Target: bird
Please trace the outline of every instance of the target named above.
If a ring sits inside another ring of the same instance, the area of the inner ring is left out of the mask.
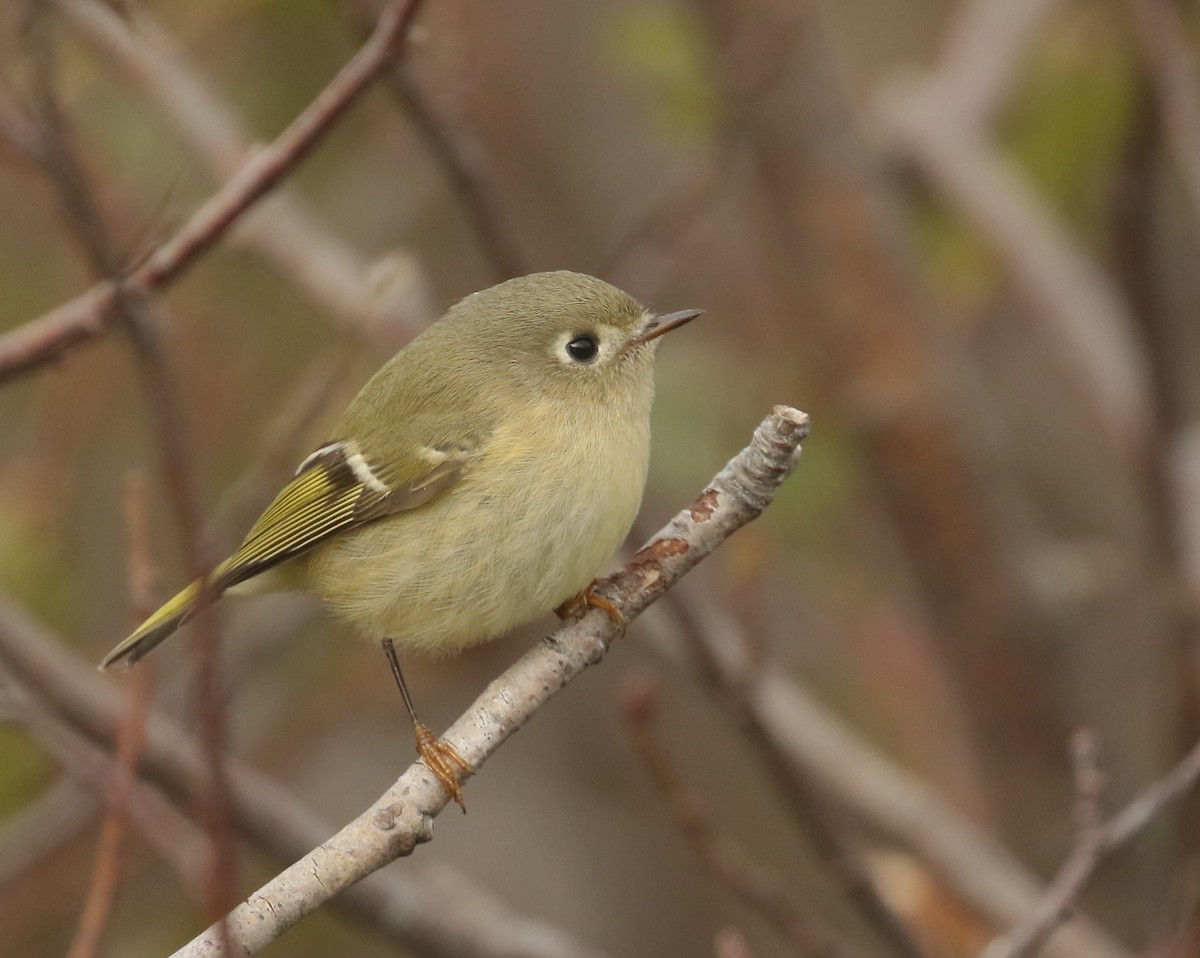
[[[418,754],[465,812],[459,778],[471,770],[451,746],[437,738],[418,717],[395,650],[448,654],[490,640],[555,609],[564,617],[596,605],[621,621],[615,608],[591,589],[595,575],[624,540],[640,507],[648,468],[655,357],[660,337],[700,316],[697,308],[659,315],[624,292],[595,277],[568,270],[521,276],[466,296],[386,362],[350,403],[325,440],[306,456],[230,557],[170,599],[104,657],[99,668],[136,663],[208,603],[228,592],[304,591],[315,595],[353,631],[381,644],[413,726]]]

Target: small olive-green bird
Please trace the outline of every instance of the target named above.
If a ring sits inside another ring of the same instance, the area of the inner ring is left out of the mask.
[[[593,577],[624,539],[640,506],[648,466],[654,359],[659,336],[697,317],[699,309],[657,316],[625,293],[591,276],[562,271],[520,277],[466,297],[382,367],[352,401],[328,440],[307,456],[231,557],[215,568],[206,590],[198,581],[177,594],[104,658],[101,667],[138,661],[196,612],[202,592],[304,590],[316,595],[359,632],[381,641],[413,722],[420,756],[462,805],[457,772],[468,770],[456,753],[418,722],[393,647],[448,653],[491,639],[552,609],[607,604],[587,591]]]

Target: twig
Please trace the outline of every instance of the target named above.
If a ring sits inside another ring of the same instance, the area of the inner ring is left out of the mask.
[[[717,832],[700,796],[686,784],[666,753],[656,728],[659,699],[659,685],[647,676],[629,676],[620,689],[620,702],[633,745],[676,826],[700,862],[735,898],[761,917],[800,955],[847,955],[857,951],[825,925],[802,913],[786,892],[783,877],[774,870],[751,860],[746,853]]]
[[[1070,752],[1073,775],[1075,806],[1073,815],[1079,842],[1094,843],[1101,821],[1100,801],[1106,784],[1106,778],[1099,764],[1099,736],[1093,728],[1082,728],[1071,737]]]
[[[460,958],[465,952],[477,958],[609,958],[605,954],[576,941],[554,927],[519,914],[478,887],[469,876],[446,868],[389,869],[347,891],[332,905],[386,935],[406,949],[435,958]],[[108,745],[114,742],[124,703],[116,688],[98,674],[92,661],[83,661],[64,641],[39,625],[9,600],[0,597],[0,663],[22,686],[93,738]],[[334,830],[289,790],[231,758],[226,763],[232,787],[233,810],[240,833],[257,848],[281,862],[291,862],[322,841]],[[147,723],[147,744],[140,772],[184,804],[197,805],[207,789],[204,749],[170,718],[152,713]],[[192,863],[202,862],[207,854],[188,851]],[[83,766],[72,761],[73,772]]]
[[[756,257],[754,295],[767,294],[781,311],[774,333],[798,356],[821,355],[808,372],[820,379],[858,432],[870,496],[877,499],[915,575],[916,601],[925,603],[932,641],[961,684],[980,728],[990,727],[1012,711],[1013,696],[1001,694],[982,649],[1003,647],[1015,630],[1032,619],[1029,589],[1009,547],[1014,529],[1002,509],[1008,489],[991,447],[994,419],[971,377],[972,360],[950,335],[896,231],[894,198],[873,152],[864,147],[830,42],[821,28],[820,4],[752,0],[696,0],[708,22],[736,133],[745,138],[763,232]],[[1016,760],[1011,738],[987,740],[985,757],[970,755],[960,775],[981,783],[984,771],[1002,777]],[[803,334],[787,318],[799,302],[806,304]]]
[[[363,256],[317,221],[299,195],[284,182],[276,188],[270,203],[259,205],[230,236],[230,241],[255,249],[348,330],[373,337],[389,349],[410,338],[429,321],[425,287],[412,260],[408,260],[408,281],[381,292],[370,280],[372,269]],[[161,112],[192,155],[205,165],[216,183],[233,177],[258,146],[225,104],[189,65],[186,55],[142,5],[127,5],[120,14],[99,0],[58,0],[58,6],[80,34],[116,67],[145,97],[158,104]]]
[[[439,114],[436,102],[422,90],[408,63],[395,63],[386,74],[387,87],[425,141],[472,224],[480,244],[498,277],[506,278],[527,272],[531,268],[499,199],[491,169],[469,132],[457,128],[453,121]],[[624,289],[645,291],[660,288],[674,264],[684,258],[685,247],[697,238],[704,215],[712,208],[715,192],[732,162],[727,150],[711,161],[698,163],[683,172],[666,190],[666,195],[646,209],[611,251],[607,252],[592,271]],[[359,25],[369,16],[370,4],[364,0],[343,0],[342,6]]]
[[[753,958],[748,942],[738,929],[731,927],[727,927],[718,930],[714,937],[714,952],[715,958]]]
[[[209,842],[206,835],[185,818],[155,790],[139,784],[133,787],[124,798],[124,808],[130,820],[177,874],[190,897],[202,901],[205,882],[203,863],[208,856]],[[51,707],[38,695],[22,690],[13,690],[20,707],[19,720],[31,736],[85,793],[104,795],[118,774],[116,764],[111,757],[52,712]]]
[[[1039,902],[1026,918],[1004,935],[994,940],[982,953],[982,958],[1027,958],[1038,953],[1053,933],[1068,918],[1078,899],[1104,862],[1160,816],[1168,806],[1194,789],[1200,777],[1200,742],[1166,776],[1147,787],[1109,820],[1081,830],[1077,835],[1076,844]]]
[[[1149,390],[1142,346],[1134,336],[1125,304],[1110,280],[1056,221],[1015,168],[975,132],[946,127],[937,111],[940,100],[926,97],[915,86],[904,91],[892,87],[881,111],[887,118],[881,123],[891,147],[911,161],[967,216],[1007,264],[1017,282],[1044,319],[1063,355],[1072,359],[1064,363],[1093,409],[1107,445],[1129,462],[1137,461],[1150,424]]]
[[[385,9],[372,36],[312,103],[270,144],[249,156],[236,173],[215,192],[172,237],[159,246],[122,282],[106,281],[49,313],[0,337],[0,381],[57,358],[76,343],[95,337],[108,328],[110,310],[119,295],[146,294],[167,285],[219,241],[238,218],[295,167],[398,53],[422,0],[400,0]]]
[[[718,184],[727,179],[732,163],[730,155],[724,154],[706,163],[699,163],[684,172],[668,189],[665,196],[643,213],[627,234],[604,258],[600,274],[607,277],[620,288],[644,290],[658,288],[667,281],[674,266],[685,259],[688,247],[696,244],[703,231],[705,217],[713,208]]]
[[[1142,236],[1120,236],[1140,267],[1132,278],[1136,283],[1145,322],[1154,326],[1146,335],[1154,358],[1161,425],[1160,459],[1153,462],[1161,537],[1178,568],[1183,597],[1180,648],[1191,648],[1200,625],[1200,430],[1190,398],[1197,384],[1195,370],[1176,362],[1179,338],[1170,327],[1173,310],[1149,298],[1157,288],[1157,263],[1146,246],[1144,231]],[[1126,0],[1158,121],[1194,215],[1200,219],[1200,74],[1195,53],[1188,41],[1189,30],[1176,6],[1157,0]],[[1154,158],[1138,157],[1147,168]],[[1154,189],[1147,172],[1145,191]],[[1143,197],[1146,208],[1154,209],[1149,199]]]
[[[821,784],[786,752],[753,706],[758,677],[769,658],[766,648],[741,629],[736,633],[740,654],[735,667],[729,660],[722,662],[710,638],[720,617],[699,598],[692,605],[676,596],[669,596],[667,604],[686,634],[691,657],[709,691],[722,701],[750,739],[797,821],[838,887],[856,907],[861,915],[898,956],[921,958],[921,949],[888,902],[882,897],[872,879],[858,843],[850,832],[845,814],[821,789]]]
[[[86,829],[90,833],[96,818],[97,804],[94,798],[70,778],[63,776],[35,799],[15,813],[5,817],[0,826],[0,888],[11,882],[20,880],[26,871],[67,845],[83,840],[82,832]]]
[[[384,75],[385,86],[391,96],[404,111],[422,137],[470,221],[498,281],[529,272],[525,257],[504,215],[480,150],[464,133],[442,118],[407,65],[398,62],[391,65]],[[373,18],[371,5],[363,0],[343,0],[342,9],[360,32],[368,29]]]
[[[149,708],[153,670],[148,670],[131,681],[128,687],[128,706],[118,731],[114,767],[106,793],[107,809],[102,819],[91,881],[76,934],[67,953],[68,958],[89,958],[97,953],[115,896],[125,835],[128,802],[137,784],[136,766],[144,745],[144,727]],[[152,594],[153,575],[146,515],[147,492],[143,474],[131,473],[126,480],[124,501],[129,557],[132,619],[136,624],[153,611]]]
[[[471,221],[499,280],[529,272],[525,257],[510,229],[483,169],[483,163],[476,146],[462,134],[441,121],[432,104],[423,96],[417,81],[401,64],[394,64],[386,75],[388,90],[406,111],[441,168]]]
[[[994,41],[993,20],[1007,17],[1012,0],[974,0],[965,10],[943,63],[922,78],[904,77],[885,86],[877,98],[876,129],[889,149],[912,164],[967,217],[1004,260],[1017,283],[1042,316],[1071,373],[1109,447],[1129,463],[1137,463],[1153,422],[1148,372],[1142,344],[1134,334],[1128,309],[1113,283],[1046,208],[1014,165],[1002,156],[980,124],[990,118],[996,106],[979,107],[993,96],[974,93],[967,77],[979,66],[992,75],[983,88],[996,87],[994,63],[1011,65],[1020,49],[1016,46],[1000,56],[971,59],[964,54]],[[1030,24],[1011,17],[1017,28],[999,34],[1011,44],[1028,42]],[[1020,6],[1034,23],[1055,0],[1028,0]],[[973,42],[963,35],[969,30],[981,34]],[[994,15],[986,15],[988,5],[1001,9]],[[956,108],[964,89],[967,100]]]
[[[215,245],[234,221],[251,205],[269,191],[299,163],[399,53],[413,19],[421,5],[421,0],[404,0],[392,4],[381,14],[374,32],[355,55],[304,111],[270,144],[253,154],[172,239],[158,247],[130,279],[151,288],[161,286],[180,275],[199,255]]]
[[[108,240],[98,205],[94,200],[84,170],[73,149],[66,119],[60,106],[57,88],[57,65],[56,46],[51,37],[46,8],[30,4],[27,11],[29,21],[23,33],[33,65],[31,83],[39,127],[37,161],[52,182],[73,236],[81,247],[91,271],[100,278],[114,278],[119,271],[120,264]]]
[[[943,122],[959,128],[982,129],[993,124],[1020,80],[1022,62],[1029,57],[1030,49],[1046,21],[1064,4],[1062,0],[968,0],[958,6],[948,30],[938,70],[936,89],[930,88],[926,92],[937,95]]]
[[[874,749],[801,686],[770,656],[753,668],[754,683],[746,684],[751,644],[735,623],[711,613],[700,597],[689,597],[689,603],[699,603],[686,628],[696,641],[695,658],[720,696],[740,710],[747,728],[768,756],[768,766],[824,790],[842,810],[926,863],[967,904],[999,925],[1015,923],[1035,907],[1044,891],[1041,882],[1002,847],[935,794],[927,785]],[[1126,958],[1127,952],[1101,929],[1082,918],[1055,940],[1051,952],[1059,958]]]
[[[1195,215],[1200,216],[1200,75],[1189,40],[1189,28],[1179,10],[1172,4],[1163,0],[1125,0],[1140,49],[1143,65],[1153,83],[1154,93],[1166,139]]]
[[[90,190],[86,171],[76,156],[55,89],[54,48],[44,30],[35,31],[41,43],[35,59],[35,85],[42,122],[44,165],[55,186],[70,227],[83,248],[92,271],[115,284],[117,293],[109,312],[128,334],[147,393],[158,435],[162,477],[177,519],[193,578],[207,582],[211,566],[202,547],[198,502],[185,423],[174,380],[158,340],[158,323],[146,291],[126,288],[120,281],[119,262],[103,215]],[[211,913],[221,916],[232,903],[229,890],[235,883],[227,778],[224,769],[225,710],[219,671],[217,629],[212,614],[202,614],[192,637],[199,650],[194,695],[208,758],[208,789],[203,806],[213,840],[209,886]],[[116,855],[98,857],[96,895],[90,899],[71,958],[87,958],[96,948],[116,875]],[[120,846],[123,827],[119,816],[106,816],[102,854]],[[35,27],[45,27],[44,9],[35,7]],[[141,679],[134,695],[146,696]],[[127,739],[136,754],[136,732]],[[133,711],[145,711],[145,701]],[[139,567],[137,577],[149,575]]]
[[[296,922],[351,885],[432,838],[432,821],[448,801],[443,788],[421,763],[411,766],[379,800],[341,831],[266,884],[228,916],[229,934],[240,954],[255,954]],[[750,445],[735,457],[692,505],[685,509],[600,588],[627,621],[631,621],[672,584],[741,526],[762,512],[795,464],[795,457],[808,429],[807,415],[781,405],[759,426]],[[597,609],[561,627],[499,677],[443,737],[475,771],[509,737],[575,676],[604,657],[618,630],[610,616]],[[213,927],[176,953],[177,958],[220,954],[217,930]]]

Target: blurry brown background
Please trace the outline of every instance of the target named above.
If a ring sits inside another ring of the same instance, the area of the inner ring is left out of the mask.
[[[442,815],[434,842],[391,869],[452,865],[516,908],[611,956],[712,955],[714,934],[736,928],[755,956],[798,954],[796,939],[697,862],[631,746],[618,689],[635,672],[661,684],[660,740],[726,840],[764,867],[792,913],[826,926],[851,954],[896,954],[845,894],[739,726],[738,712],[687,664],[686,611],[712,633],[737,633],[880,751],[1045,877],[1072,843],[1071,732],[1096,730],[1107,782],[1100,804],[1112,811],[1176,762],[1197,732],[1195,649],[1200,553],[1200,244],[1200,118],[1192,4],[1129,0],[555,2],[427,2],[403,66],[366,95],[271,197],[156,301],[153,320],[181,414],[188,466],[213,553],[224,553],[366,377],[389,353],[458,297],[515,273],[563,267],[596,273],[661,309],[704,307],[706,316],[661,349],[651,476],[639,529],[647,534],[696,494],[776,402],[806,409],[815,431],[777,503],[679,586],[675,610],[652,608],[602,666],[572,685],[469,783],[469,816]],[[98,273],[44,147],[49,126],[70,145],[116,266],[139,262],[235,169],[248,142],[270,140],[320,91],[366,35],[372,7],[324,0],[119,3],[9,0],[0,11],[0,331],[16,327],[88,288]],[[128,334],[118,329],[0,387],[0,589],[88,665],[127,632],[132,618],[122,488],[132,468],[145,473],[158,599],[183,582],[190,563],[162,476],[159,431]],[[224,603],[231,751],[286,786],[333,826],[363,810],[411,760],[408,731],[381,655],[348,639],[301,598]],[[0,954],[61,955],[74,937],[95,859],[101,787],[61,764],[30,729],[28,689],[2,666],[5,725],[0,731]],[[1200,954],[1190,928],[1197,895],[1194,808],[1183,805],[1118,855],[1083,904],[1131,953]],[[996,918],[966,906],[914,848],[852,809],[845,824],[881,889],[931,955],[973,954],[999,929]],[[165,955],[207,923],[203,899],[132,822],[103,955]],[[408,674],[427,722],[441,729],[551,621],[451,661],[411,661]],[[326,910],[283,937],[271,955],[396,954],[379,930]],[[158,704],[194,730],[187,641],[155,654]],[[232,899],[240,900],[283,864],[243,845]]]

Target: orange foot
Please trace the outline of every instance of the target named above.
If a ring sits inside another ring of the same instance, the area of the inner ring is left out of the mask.
[[[453,747],[435,737],[431,730],[421,722],[414,725],[416,741],[416,749],[421,759],[446,789],[465,814],[466,809],[459,781],[460,776],[469,774],[472,770]]]
[[[576,595],[568,599],[555,609],[555,613],[563,620],[580,617],[590,608],[596,608],[602,610],[617,624],[621,637],[625,634],[627,627],[627,622],[619,609],[609,600],[598,594],[595,589],[599,580],[594,580],[588,587]]]

